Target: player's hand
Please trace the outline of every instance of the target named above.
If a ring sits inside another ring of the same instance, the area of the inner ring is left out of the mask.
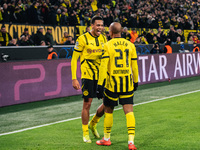
[[[79,90],[81,88],[78,80],[77,79],[73,79],[72,81],[72,85],[74,89]]]
[[[97,93],[97,98],[100,99],[104,98],[103,97],[103,90],[104,90],[103,86],[99,85],[97,85],[97,91],[96,95]]]
[[[138,87],[138,82],[136,83],[134,83],[134,91],[136,91]]]

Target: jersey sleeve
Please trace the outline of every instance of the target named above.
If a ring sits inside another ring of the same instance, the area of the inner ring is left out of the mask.
[[[98,85],[103,85],[104,81],[106,78],[108,66],[109,58],[110,58],[109,55],[107,48],[107,46],[105,43],[104,50],[104,51],[102,55],[101,62],[99,69],[99,74]]]
[[[71,66],[72,80],[77,79],[77,63],[78,59],[80,56],[82,51],[83,51],[85,43],[84,42],[83,36],[80,36],[77,40],[75,45],[71,61]]]
[[[75,51],[82,52],[84,48],[85,44],[84,36],[83,35],[79,37],[78,38],[76,41],[74,48]]]
[[[78,58],[79,58],[81,53],[76,51],[74,51],[72,57],[71,62],[71,66],[72,80],[77,79],[77,73],[76,75],[77,71],[77,64]]]
[[[133,44],[132,48],[133,52],[132,50],[131,61],[131,67],[132,69],[134,82],[137,83],[138,81],[138,70],[137,55],[135,45]]]

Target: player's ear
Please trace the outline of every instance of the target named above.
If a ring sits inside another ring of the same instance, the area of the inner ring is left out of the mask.
[[[113,32],[111,30],[110,33],[111,38],[113,38]]]
[[[94,25],[95,24],[91,24],[91,28],[93,29]]]

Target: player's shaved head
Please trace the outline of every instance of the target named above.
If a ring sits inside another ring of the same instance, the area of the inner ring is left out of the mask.
[[[113,34],[121,34],[121,28],[122,28],[120,23],[116,22],[114,22],[110,25],[110,29]]]

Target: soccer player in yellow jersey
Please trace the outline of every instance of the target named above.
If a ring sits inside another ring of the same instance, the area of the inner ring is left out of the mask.
[[[78,58],[80,57],[81,69],[82,92],[83,94],[82,96],[84,100],[83,102],[82,115],[83,141],[87,143],[91,143],[91,140],[90,140],[88,128],[91,129],[92,132],[96,138],[100,138],[100,137],[96,129],[96,124],[97,124],[104,113],[104,106],[102,103],[99,107],[96,112],[96,113],[93,118],[88,125],[89,117],[89,112],[92,101],[94,97],[96,97],[97,82],[99,74],[100,59],[102,55],[103,45],[107,42],[105,36],[101,34],[102,31],[104,26],[103,25],[103,21],[102,17],[98,16],[94,16],[91,20],[91,24],[92,30],[78,37],[78,38],[75,45],[73,54],[71,62],[72,82],[73,87],[78,91],[81,87],[76,75]]]
[[[102,55],[101,64],[99,70],[100,73],[98,82],[97,95],[98,99],[103,97],[103,83],[105,79],[104,103],[105,107],[104,112],[105,117],[104,120],[104,138],[96,142],[97,145],[107,145],[107,146],[111,145],[110,136],[111,128],[113,124],[113,111],[114,107],[118,105],[118,100],[121,105],[123,105],[123,109],[126,117],[128,133],[128,144],[129,150],[135,150],[136,148],[134,144],[135,128],[135,118],[133,112],[133,101],[134,91],[137,90],[138,84],[138,69],[136,49],[134,45],[129,41],[121,37],[121,24],[116,22],[115,22],[110,25],[109,29],[109,33],[112,38],[111,40],[107,42],[104,46],[104,54]]]

